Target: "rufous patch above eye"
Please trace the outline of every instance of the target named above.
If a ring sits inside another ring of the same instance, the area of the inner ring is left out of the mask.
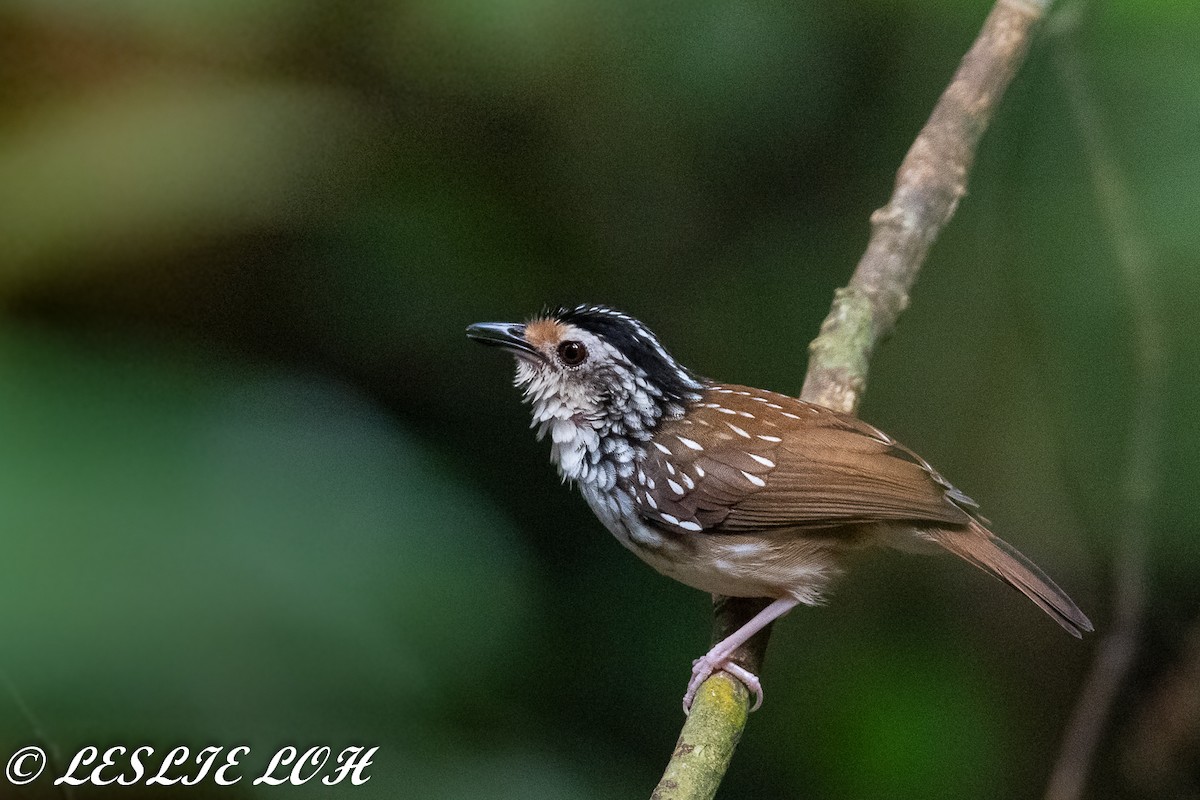
[[[555,347],[562,340],[566,327],[555,319],[540,319],[528,323],[525,328],[525,338],[530,344],[539,349],[545,346]]]

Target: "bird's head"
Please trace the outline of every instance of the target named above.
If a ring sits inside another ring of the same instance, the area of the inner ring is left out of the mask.
[[[645,325],[627,314],[602,306],[583,305],[549,312],[525,323],[478,323],[467,328],[468,338],[508,350],[516,358],[516,383],[533,407],[534,424],[541,424],[540,436],[550,430],[556,442],[580,435],[579,429],[641,440],[648,440],[660,419],[680,415],[688,403],[699,399],[702,381],[674,359]]]

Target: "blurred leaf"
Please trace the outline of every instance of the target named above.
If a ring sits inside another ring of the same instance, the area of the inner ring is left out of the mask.
[[[366,43],[380,62],[407,80],[417,75],[473,93],[484,91],[503,91],[514,83],[538,83],[555,78],[559,68],[585,40],[591,25],[605,16],[588,2],[553,0],[416,0],[382,6],[365,31]]]
[[[81,2],[77,0],[6,0],[5,5],[10,13],[18,10],[34,21],[47,25],[58,25],[122,39],[145,39],[163,46],[216,51],[226,56],[242,51],[259,54],[294,35],[298,27],[307,19],[306,8],[315,5],[295,0],[107,0],[103,3]]]
[[[251,230],[267,222],[296,222],[324,202],[345,177],[347,153],[332,145],[353,132],[354,107],[335,92],[278,84],[235,83],[168,76],[142,79],[59,108],[44,108],[0,137],[0,205],[6,216],[3,251],[0,255],[0,289],[36,274],[41,266],[77,269],[118,257],[144,256],[145,250],[174,245],[182,238]]]
[[[258,738],[417,741],[422,709],[476,695],[481,682],[503,676],[529,600],[522,558],[511,530],[492,508],[447,476],[427,448],[352,395],[328,384],[123,347],[86,348],[77,343],[6,330],[0,340],[0,414],[7,442],[0,463],[0,527],[7,541],[0,569],[0,625],[8,642],[3,665],[51,732],[72,740],[123,737],[197,740],[218,734],[225,741]],[[6,735],[23,722],[6,717]]]
[[[844,760],[854,768],[837,770],[834,779],[841,784],[838,795],[859,798],[953,798],[987,795],[1005,760],[993,745],[1004,726],[1004,709],[988,708],[983,697],[975,696],[971,687],[980,680],[969,658],[943,649],[934,655],[893,645],[878,653],[871,653],[871,645],[859,639],[853,648],[840,648],[839,667],[821,681],[827,728],[820,740],[828,764]]]

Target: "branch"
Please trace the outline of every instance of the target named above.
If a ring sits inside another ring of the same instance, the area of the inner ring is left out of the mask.
[[[953,214],[964,192],[977,147],[1003,94],[1024,59],[1035,27],[1051,0],[997,0],[980,33],[901,164],[889,203],[873,214],[870,240],[848,286],[837,291],[831,310],[810,348],[811,356],[801,398],[847,413],[855,412],[865,388],[869,362],[877,346],[892,332],[929,248]],[[701,687],[663,778],[653,795],[654,800],[705,800],[714,797],[748,717],[749,697],[745,687],[720,670]],[[714,642],[741,626],[763,607],[763,601],[716,598]],[[768,631],[762,632],[734,655],[734,661],[758,674],[765,651]]]
[[[748,717],[751,697],[745,685],[724,671],[717,671],[700,688],[663,776],[651,800],[688,800],[713,797],[727,769]],[[714,596],[714,642],[726,638],[770,603],[769,599]],[[735,652],[734,660],[755,674],[759,673],[771,629],[769,625]]]
[[[1059,755],[1046,789],[1045,800],[1079,800],[1101,736],[1106,727],[1116,696],[1124,683],[1136,655],[1145,601],[1145,566],[1153,503],[1158,483],[1158,461],[1164,389],[1163,333],[1155,307],[1152,250],[1134,221],[1125,181],[1109,148],[1102,121],[1096,112],[1073,38],[1079,27],[1081,8],[1078,3],[1061,16],[1053,32],[1057,34],[1056,67],[1083,142],[1083,148],[1097,202],[1108,229],[1131,311],[1137,363],[1136,393],[1130,410],[1131,428],[1123,491],[1123,506],[1115,557],[1113,620],[1098,649],[1064,735]]]
[[[1200,776],[1195,768],[1200,748],[1200,619],[1192,624],[1184,642],[1183,651],[1177,661],[1160,676],[1141,701],[1124,748],[1122,766],[1132,785],[1134,796],[1149,797],[1196,797],[1200,792]]]
[[[11,699],[18,712],[28,725],[30,732],[36,741],[40,742],[48,752],[46,763],[52,773],[61,775],[66,774],[62,767],[66,764],[62,758],[62,753],[56,742],[47,735],[44,727],[22,695],[7,671],[0,669],[0,686]],[[64,783],[58,789],[64,800],[74,800],[73,786]]]

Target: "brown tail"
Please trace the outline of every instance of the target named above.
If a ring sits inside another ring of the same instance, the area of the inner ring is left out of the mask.
[[[926,534],[942,547],[1019,590],[1072,635],[1082,639],[1082,633],[1093,631],[1093,625],[1087,617],[1063,591],[1033,563],[1008,543],[994,535],[980,524],[973,520],[965,530],[927,530]]]

